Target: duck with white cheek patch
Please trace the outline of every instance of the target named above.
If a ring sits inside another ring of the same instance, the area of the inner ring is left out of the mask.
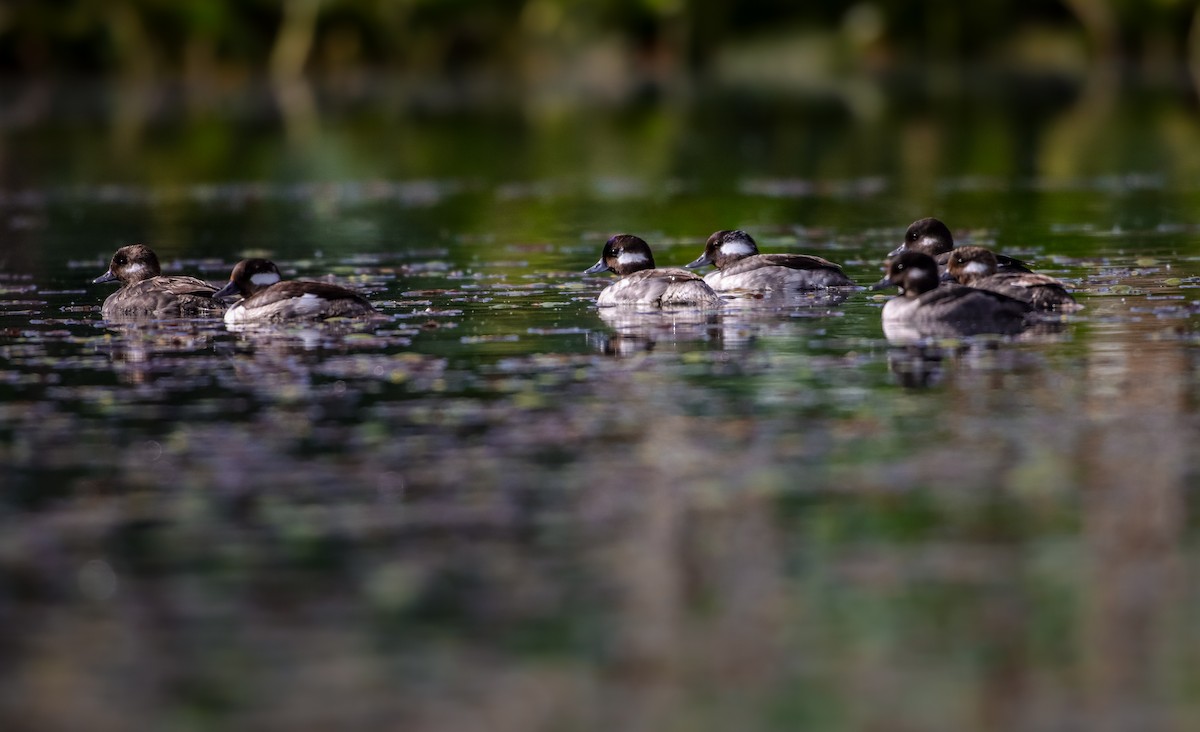
[[[896,286],[901,295],[887,301],[883,307],[882,320],[885,333],[890,339],[893,332],[926,336],[966,336],[986,333],[1013,334],[1020,332],[1030,323],[1028,316],[1034,311],[1031,305],[1002,294],[953,283],[939,284],[940,278],[935,260],[927,254],[910,251],[889,259],[886,275],[870,289],[881,289]]]
[[[283,281],[280,272],[273,262],[263,259],[248,259],[240,262],[234,267],[228,283],[216,293],[213,297],[226,298],[240,295],[242,299],[227,309],[224,319],[228,325],[324,320],[328,318],[378,316],[378,311],[362,296],[348,289],[333,284],[309,281]]]
[[[718,268],[703,278],[717,292],[742,291],[756,292],[777,291],[800,291],[839,287],[852,287],[855,283],[846,276],[840,266],[818,256],[788,253],[760,254],[755,241],[746,232],[738,230],[724,230],[713,233],[707,240],[704,253],[684,267],[692,269],[711,264]]]
[[[914,251],[926,254],[934,258],[938,264],[940,271],[944,272],[949,261],[950,253],[955,247],[954,239],[948,227],[938,219],[930,217],[914,221],[906,230],[903,242],[888,254],[889,259],[907,251]],[[1005,255],[995,254],[998,271],[1007,272],[1033,272],[1023,261]]]
[[[1028,272],[999,271],[995,255],[985,248],[972,246],[954,248],[949,254],[947,273],[943,278],[956,281],[960,284],[1003,294],[1028,303],[1037,310],[1067,312],[1079,310],[1083,308],[1067,290],[1063,283],[1048,275]]]
[[[697,275],[684,269],[673,268],[657,269],[649,246],[645,241],[635,235],[621,234],[612,237],[605,243],[600,260],[583,273],[589,275],[611,270],[622,279],[603,289],[596,302],[601,307],[620,305],[646,305],[659,307],[688,306],[714,307],[723,304],[720,296]]]
[[[94,285],[119,280],[123,286],[108,297],[102,305],[101,314],[106,319],[125,317],[182,317],[220,314],[225,308],[225,304],[213,297],[218,289],[205,281],[194,277],[179,275],[162,275],[158,258],[150,248],[140,244],[122,247],[113,255],[107,272],[93,280]]]

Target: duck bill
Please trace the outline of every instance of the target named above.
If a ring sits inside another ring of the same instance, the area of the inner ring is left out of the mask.
[[[240,294],[235,283],[231,280],[210,296],[214,299],[226,299]]]
[[[110,269],[102,275],[92,280],[92,284],[99,284],[118,280],[116,275]]]
[[[939,282],[946,282],[957,283],[957,278],[948,270],[942,272],[939,276]]]
[[[891,258],[898,256],[902,253],[906,251],[906,244],[902,243],[902,244],[890,251],[886,257]]]
[[[685,268],[690,269],[694,269],[708,265],[713,264],[713,260],[706,254],[701,254],[698,258],[689,263],[684,265]]]
[[[609,268],[605,260],[602,257],[598,262],[584,271],[583,274],[595,274],[607,271]]]
[[[880,290],[893,287],[896,285],[889,278],[885,277],[867,288],[872,291]]]

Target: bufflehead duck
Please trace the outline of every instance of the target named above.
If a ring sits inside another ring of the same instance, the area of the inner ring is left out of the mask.
[[[228,283],[215,293],[214,297],[221,298],[239,295],[243,298],[227,310],[224,319],[228,325],[304,320],[308,321],[339,317],[377,315],[378,311],[363,297],[350,290],[333,284],[309,281],[283,281],[280,272],[273,262],[263,259],[249,259],[240,261],[233,269]]]
[[[906,251],[917,251],[934,257],[942,271],[944,271],[951,251],[955,246],[952,234],[946,225],[938,219],[930,217],[920,219],[910,224],[905,233],[904,242],[889,253],[888,258],[895,257]],[[1017,272],[1033,272],[1023,261],[1003,255],[996,254],[998,271]]]
[[[711,264],[718,268],[703,278],[715,291],[747,290],[754,291],[810,290],[854,285],[838,265],[820,257],[802,254],[760,254],[753,238],[744,231],[737,230],[729,231],[724,230],[713,233],[707,240],[704,251],[697,259],[685,265],[688,270]]]
[[[995,255],[984,247],[966,246],[953,249],[950,253],[947,268],[947,275],[960,284],[1003,294],[1028,303],[1037,310],[1044,311],[1049,310],[1074,311],[1082,308],[1061,282],[1045,274],[1022,272],[999,272]]]
[[[1034,310],[1029,304],[1002,294],[952,283],[939,284],[937,264],[929,255],[918,252],[908,251],[888,260],[886,276],[871,289],[897,286],[901,296],[888,300],[883,309],[882,316],[885,332],[893,325],[925,335],[971,335],[983,333],[1017,333],[1027,325],[1026,317]]]
[[[720,296],[699,276],[687,270],[678,268],[656,269],[650,248],[645,241],[635,235],[621,234],[612,237],[605,243],[600,261],[583,272],[591,275],[609,270],[620,276],[620,280],[605,288],[598,297],[597,304],[604,307],[622,304],[665,306],[717,306],[723,303]]]
[[[112,257],[108,271],[91,281],[95,284],[117,281],[123,286],[107,297],[102,306],[101,313],[104,318],[109,319],[125,316],[177,317],[220,313],[226,306],[213,296],[217,289],[207,282],[194,277],[178,275],[163,276],[158,258],[151,249],[143,245],[136,244],[119,248]]]

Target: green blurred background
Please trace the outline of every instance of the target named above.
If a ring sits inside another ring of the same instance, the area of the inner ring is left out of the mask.
[[[83,0],[0,4],[0,205],[10,212],[4,237],[21,248],[22,266],[106,250],[140,237],[171,253],[235,258],[248,247],[301,256],[319,249],[347,252],[402,249],[450,240],[563,241],[618,229],[686,239],[729,226],[895,227],[932,212],[1021,241],[1043,238],[1052,226],[1076,223],[1137,228],[1147,207],[1099,207],[1087,193],[1117,187],[1166,198],[1191,189],[1200,169],[1200,128],[1197,117],[1198,4],[1182,0],[1031,2],[832,2],[632,0],[370,1]],[[1079,190],[1087,205],[1048,204],[1039,189]],[[320,227],[289,213],[297,201],[308,201]],[[1002,207],[987,191],[1016,193]],[[1186,211],[1192,202],[1171,200],[1160,205]],[[80,202],[106,204],[80,217]],[[578,264],[547,260],[542,266],[574,268]],[[113,226],[101,236],[94,216]],[[968,191],[978,205],[951,198]]]
[[[463,0],[246,0],[79,0],[0,3],[0,188],[21,189],[70,182],[162,185],[252,180],[477,179],[500,182],[625,175],[652,182],[675,178],[717,185],[735,167],[742,176],[904,176],[902,189],[929,192],[937,175],[1084,176],[1147,170],[1188,177],[1200,171],[1195,119],[1200,13],[1192,0],[1069,0],[1065,2],[820,2],[704,0],[500,0],[492,3]]]
[[[466,73],[487,70],[534,78],[566,65],[607,60],[647,72],[718,67],[741,48],[784,43],[811,51],[811,60],[832,66],[869,67],[904,62],[983,60],[1077,67],[1099,57],[1120,58],[1137,67],[1164,68],[1196,56],[1196,3],[1190,0],[1067,0],[1063,2],[983,0],[977,2],[898,0],[798,3],[781,0],[517,0],[247,0],[239,3],[202,0],[95,0],[18,2],[0,5],[0,68],[9,73],[62,73],[181,74],[194,79],[235,75],[263,68],[285,75],[305,70],[333,73],[366,67],[421,73]]]

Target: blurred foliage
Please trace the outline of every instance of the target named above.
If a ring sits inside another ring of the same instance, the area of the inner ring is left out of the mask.
[[[526,69],[590,58],[599,50],[616,49],[621,59],[650,69],[707,67],[728,47],[763,37],[825,37],[832,53],[846,53],[870,63],[1055,57],[1062,41],[1098,56],[1117,56],[1144,63],[1178,62],[1188,57],[1188,37],[1197,38],[1194,0],[1064,0],[1060,2],[981,0],[977,2],[898,0],[845,0],[803,4],[774,0],[602,0],[585,4],[571,0],[145,0],[15,0],[0,7],[0,71],[30,73],[55,72],[148,74],[164,70],[199,75],[270,69],[278,74],[369,67],[424,73],[452,73],[475,69]]]

